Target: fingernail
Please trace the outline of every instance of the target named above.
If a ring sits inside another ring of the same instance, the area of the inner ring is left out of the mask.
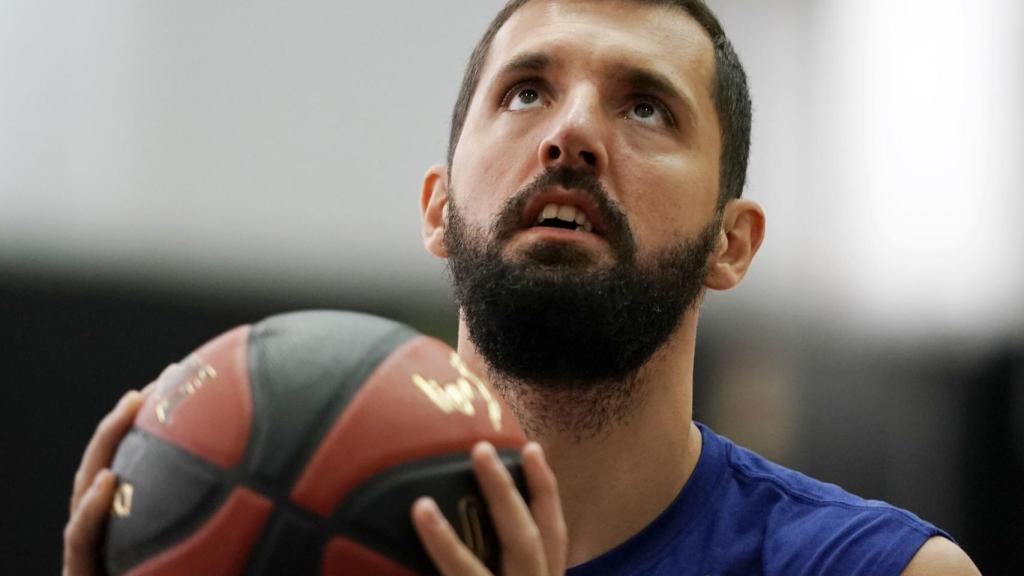
[[[529,441],[524,448],[524,452],[528,451],[537,453],[538,455],[543,456],[543,450],[542,446],[538,443],[534,441]]]
[[[489,456],[496,456],[496,450],[494,446],[489,442],[485,441],[480,441],[476,446],[476,450],[480,451],[480,452]]]
[[[111,470],[106,468],[99,470],[94,480],[94,487],[100,487],[110,483],[115,476]]]
[[[442,515],[438,506],[432,498],[424,496],[419,498],[416,502],[415,505],[423,510],[430,518],[435,523],[441,523]]]

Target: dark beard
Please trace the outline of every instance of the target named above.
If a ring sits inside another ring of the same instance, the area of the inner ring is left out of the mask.
[[[510,200],[495,218],[488,243],[484,231],[469,229],[459,214],[452,189],[444,240],[456,298],[472,342],[488,364],[493,377],[524,382],[551,391],[590,390],[602,384],[625,386],[677,328],[686,310],[696,305],[701,298],[708,257],[714,248],[720,224],[718,216],[696,237],[663,251],[647,265],[638,265],[634,237],[622,212],[614,206],[592,173],[561,167],[544,174]],[[553,184],[588,192],[601,212],[607,229],[605,235],[617,256],[613,266],[598,267],[587,252],[576,246],[551,243],[532,247],[521,258],[511,262],[500,255],[504,242],[518,231],[522,207],[538,191]]]

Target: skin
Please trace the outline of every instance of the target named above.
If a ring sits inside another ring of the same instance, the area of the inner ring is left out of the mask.
[[[678,10],[611,1],[586,2],[534,1],[516,13],[496,36],[451,167],[436,165],[426,173],[421,199],[424,244],[430,253],[446,258],[443,240],[447,204],[455,201],[468,224],[485,231],[504,202],[549,166],[564,162],[594,170],[611,197],[630,219],[641,263],[668,246],[696,235],[713,217],[718,197],[720,130],[711,95],[714,61],[711,41],[697,23]],[[522,453],[532,500],[524,503],[490,446],[480,445],[473,450],[473,462],[502,540],[505,574],[553,575],[614,548],[647,525],[673,500],[690,476],[700,455],[701,437],[692,420],[693,367],[699,310],[692,308],[639,374],[642,391],[626,417],[612,424],[596,437],[582,440],[553,431],[541,431]],[[65,531],[65,574],[96,574],[96,546],[115,483],[106,467],[142,402],[142,395],[129,393],[102,422],[86,451],[76,479],[69,522]],[[710,258],[705,287],[715,290],[729,290],[743,279],[764,237],[765,217],[760,205],[746,199],[730,201],[724,210],[717,246]],[[440,571],[447,576],[487,574],[426,497],[410,510],[413,523]],[[610,266],[615,256],[599,235],[532,229],[515,234],[502,248],[502,257],[519,258],[529,246],[547,242],[572,242],[591,254],[591,266]],[[948,540],[937,538],[925,543],[904,574],[978,574],[965,553]],[[524,382],[505,400],[522,410],[543,404],[542,392]],[[541,70],[509,75],[502,70],[523,54],[544,55],[549,63]],[[461,321],[458,353],[480,373],[488,371]],[[671,90],[652,94],[623,70],[651,72],[666,80]]]
[[[446,257],[443,241],[445,205],[454,200],[468,225],[484,230],[507,199],[551,165],[568,164],[594,170],[613,200],[627,216],[635,235],[640,262],[650,261],[658,251],[697,235],[714,216],[718,198],[720,128],[711,95],[714,58],[709,38],[695,21],[677,10],[613,2],[532,2],[517,13],[496,36],[451,167],[450,183],[446,166],[434,166],[426,175],[422,200],[425,246],[435,256]],[[628,418],[614,424],[600,436],[579,442],[570,435],[542,432],[534,439],[544,447],[559,483],[566,523],[570,534],[569,566],[593,558],[629,538],[656,517],[680,491],[699,459],[701,438],[692,421],[692,378],[698,311],[690,310],[664,346],[640,371],[642,393]],[[729,202],[706,280],[708,289],[729,289],[743,278],[764,236],[764,211],[751,200]],[[571,242],[592,253],[593,266],[610,266],[615,255],[600,236],[532,228],[515,235],[502,248],[503,257],[515,259],[531,245],[544,242]],[[671,90],[651,95],[625,71],[638,69],[667,79]],[[544,69],[509,75],[505,69],[524,55],[542,55],[550,62]],[[458,352],[478,370],[488,371],[461,323]],[[520,410],[535,404],[513,394],[508,400]],[[528,383],[521,384],[522,395],[535,393]],[[657,102],[656,114],[643,105]]]
[[[133,390],[126,393],[111,412],[101,420],[84,453],[74,479],[69,518],[64,533],[63,575],[68,576],[93,576],[102,573],[97,554],[104,521],[112,503],[116,484],[116,477],[108,468],[118,444],[131,427],[136,414],[144,401],[145,394]]]

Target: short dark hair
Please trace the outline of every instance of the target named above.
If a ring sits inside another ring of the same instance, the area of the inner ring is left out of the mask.
[[[676,7],[683,10],[698,22],[711,38],[715,52],[715,80],[711,90],[721,128],[722,143],[719,198],[722,206],[730,200],[741,196],[745,184],[750,144],[751,120],[751,103],[746,75],[740,60],[717,18],[703,0],[632,0],[643,4]],[[495,17],[472,52],[453,111],[447,161],[450,167],[465,123],[471,101],[478,86],[484,65],[496,34],[514,13],[531,0],[510,0]]]

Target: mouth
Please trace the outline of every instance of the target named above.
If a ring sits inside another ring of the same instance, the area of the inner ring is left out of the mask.
[[[534,196],[526,205],[521,215],[520,223],[521,229],[547,228],[571,231],[599,236],[605,236],[605,226],[597,206],[584,191],[559,188],[549,188]]]

